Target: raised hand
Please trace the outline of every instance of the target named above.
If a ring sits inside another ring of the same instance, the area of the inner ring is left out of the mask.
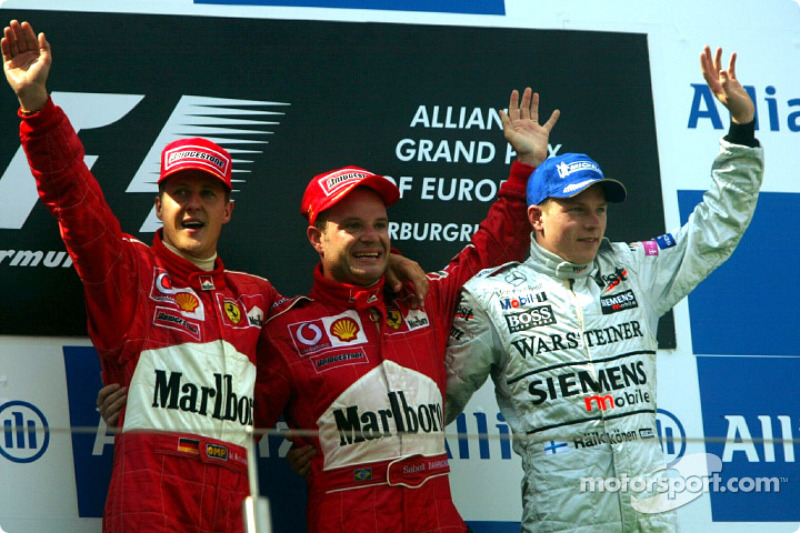
[[[712,60],[710,47],[706,45],[700,55],[700,60],[702,73],[711,91],[721,103],[727,107],[734,122],[742,124],[748,123],[753,120],[755,113],[755,107],[749,95],[736,78],[735,67],[737,55],[734,51],[731,55],[728,70],[722,70],[722,49],[718,47]]]
[[[560,111],[555,109],[545,124],[539,125],[539,93],[534,93],[529,86],[523,93],[520,101],[518,90],[512,90],[507,114],[503,109],[499,112],[503,125],[505,138],[512,146],[516,152],[520,162],[536,167],[548,157],[548,147],[549,135],[560,115]]]
[[[23,112],[39,111],[46,104],[48,97],[46,83],[52,61],[50,46],[42,32],[37,36],[29,23],[12,20],[8,26],[4,28],[4,33],[0,43],[3,59],[3,66],[7,81],[16,94]]]

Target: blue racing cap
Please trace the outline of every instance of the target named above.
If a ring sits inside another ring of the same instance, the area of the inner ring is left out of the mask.
[[[579,194],[594,184],[599,183],[603,186],[607,202],[622,202],[625,198],[627,193],[623,184],[616,180],[606,178],[598,164],[586,155],[577,153],[567,153],[562,155],[549,158],[536,168],[529,178],[527,186],[527,205],[538,205],[548,198],[570,198]]]

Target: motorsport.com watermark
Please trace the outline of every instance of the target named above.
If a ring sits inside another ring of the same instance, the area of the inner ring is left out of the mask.
[[[631,477],[624,473],[618,477],[603,478],[599,477],[581,477],[579,490],[583,493],[634,493],[631,497],[631,506],[639,512],[650,514],[660,513],[676,509],[698,498],[703,494],[711,492],[720,493],[779,493],[782,483],[788,482],[787,478],[771,477],[732,477],[724,479],[718,474],[722,469],[722,460],[714,454],[699,453],[685,456],[668,469],[664,468],[649,476],[641,476]]]

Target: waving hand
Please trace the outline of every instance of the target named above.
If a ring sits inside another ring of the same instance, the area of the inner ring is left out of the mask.
[[[48,96],[46,84],[52,60],[50,46],[43,33],[36,35],[31,25],[27,22],[20,23],[13,19],[8,26],[4,28],[4,33],[0,43],[3,59],[3,66],[7,81],[16,94],[23,112],[39,111],[46,104]]]
[[[523,93],[520,101],[518,90],[512,90],[507,114],[501,109],[499,113],[503,124],[505,137],[515,150],[520,162],[536,167],[548,157],[548,147],[549,135],[560,115],[560,110],[554,110],[545,124],[539,125],[539,93],[534,93],[529,86]]]
[[[731,55],[728,70],[722,70],[722,49],[718,47],[713,60],[709,46],[705,46],[703,51],[700,55],[701,70],[706,81],[712,92],[721,103],[727,107],[731,114],[732,120],[737,123],[746,124],[753,120],[755,111],[753,103],[749,95],[739,82],[736,76],[735,67],[737,56],[735,52]]]

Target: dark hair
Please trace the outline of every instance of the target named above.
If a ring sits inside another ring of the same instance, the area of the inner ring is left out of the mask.
[[[315,227],[321,230],[324,230],[326,226],[328,221],[329,213],[326,209],[318,214],[313,225]]]

